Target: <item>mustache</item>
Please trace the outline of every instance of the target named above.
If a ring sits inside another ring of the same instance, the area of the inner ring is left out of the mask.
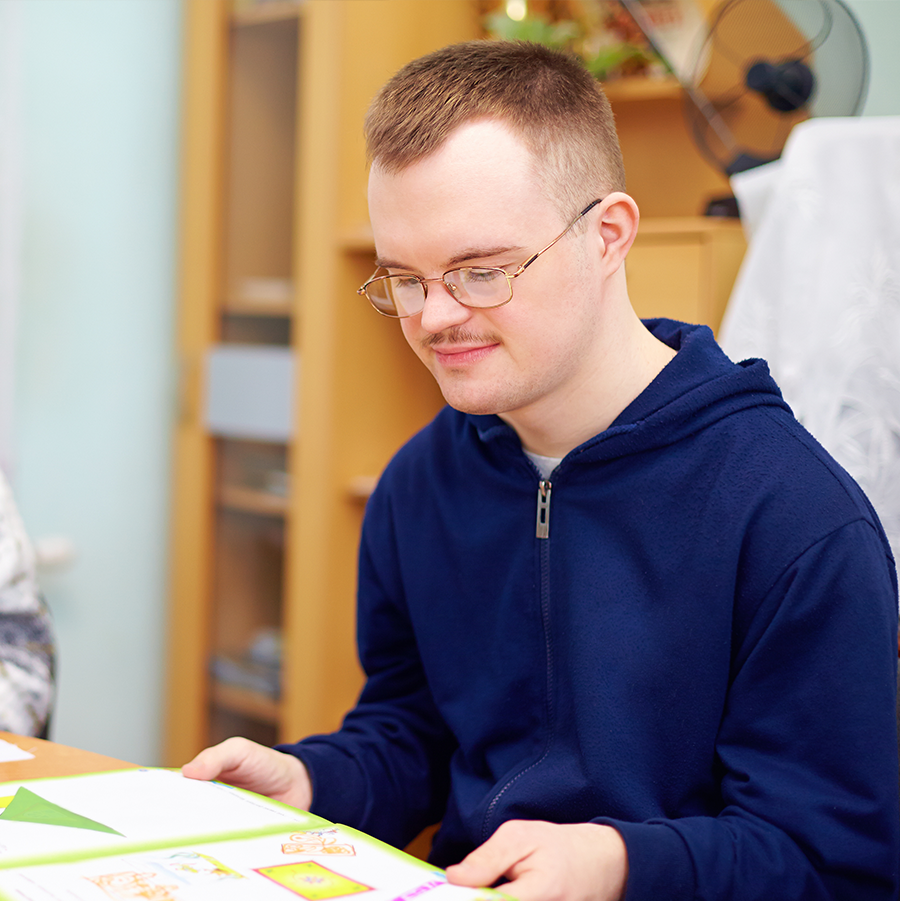
[[[480,334],[462,327],[454,327],[445,331],[429,335],[421,340],[422,347],[429,349],[434,349],[446,344],[453,345],[479,345],[499,343],[499,338],[492,335]]]

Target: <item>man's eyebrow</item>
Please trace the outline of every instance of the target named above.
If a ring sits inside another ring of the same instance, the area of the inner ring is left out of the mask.
[[[525,254],[527,249],[520,246],[500,245],[491,247],[478,247],[468,248],[454,255],[446,260],[446,267],[450,268],[474,260],[488,259],[494,257],[514,253]],[[399,270],[409,272],[416,271],[412,268],[394,260],[376,257],[375,263],[379,268]]]
[[[393,269],[409,272],[413,271],[411,267],[405,266],[404,264],[388,259],[383,258],[376,256],[374,263],[378,268]]]
[[[467,249],[451,257],[447,262],[449,266],[452,266],[478,259],[487,259],[512,253],[525,253],[524,248],[518,246],[504,245],[489,247],[476,247]]]

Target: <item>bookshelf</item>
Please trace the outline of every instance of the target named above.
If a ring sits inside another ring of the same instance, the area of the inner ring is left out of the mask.
[[[403,63],[443,44],[478,36],[476,11],[470,2],[421,3],[416,0],[326,0],[247,2],[186,0],[185,19],[181,272],[178,348],[182,392],[174,448],[172,556],[165,763],[179,766],[204,746],[236,733],[268,744],[336,728],[361,687],[354,637],[356,547],[365,499],[376,475],[403,441],[430,419],[443,403],[430,377],[407,347],[396,324],[376,317],[354,291],[372,271],[372,242],[348,239],[365,231],[365,165],[361,123],[373,92]],[[224,346],[290,350],[293,361],[293,428],[282,440],[216,432],[207,415],[211,351]]]

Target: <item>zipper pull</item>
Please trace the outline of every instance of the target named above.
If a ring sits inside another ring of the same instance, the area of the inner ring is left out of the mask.
[[[552,486],[550,481],[542,479],[539,483],[538,491],[536,533],[536,538],[545,539],[549,538],[549,521],[551,490]]]

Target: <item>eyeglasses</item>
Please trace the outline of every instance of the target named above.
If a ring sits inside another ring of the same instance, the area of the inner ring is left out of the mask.
[[[509,302],[513,294],[512,282],[543,254],[559,241],[594,207],[602,202],[602,198],[593,201],[579,213],[561,233],[542,249],[530,257],[513,272],[498,267],[464,267],[448,270],[439,278],[426,279],[412,274],[386,275],[375,275],[356,291],[366,297],[378,313],[391,318],[407,318],[420,313],[424,308],[430,281],[441,281],[455,300],[465,307],[480,309],[497,308]]]

